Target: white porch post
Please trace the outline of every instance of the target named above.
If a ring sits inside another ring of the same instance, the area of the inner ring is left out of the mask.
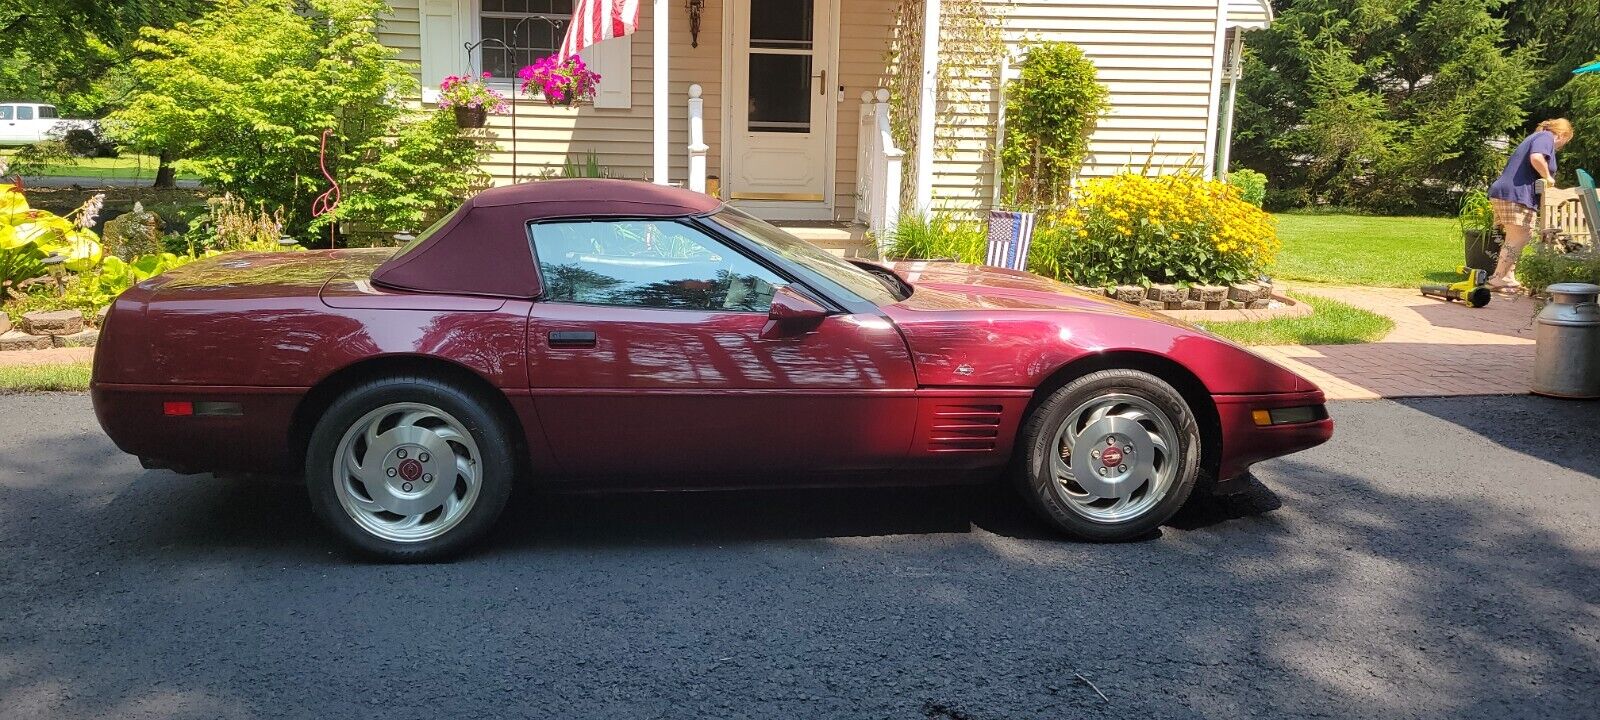
[[[1221,94],[1226,48],[1228,2],[1218,2],[1215,18],[1212,66],[1209,87],[1209,102],[1202,170],[1205,179],[1215,178]]]
[[[688,90],[689,98],[687,106],[689,131],[688,160],[688,189],[705,194],[706,188],[706,170],[708,146],[704,143],[703,132],[703,90],[699,84],[691,84]]]
[[[920,89],[916,152],[917,160],[915,183],[915,211],[920,214],[927,214],[931,208],[932,198],[935,121],[937,114],[937,81],[939,69],[938,45],[940,34],[941,0],[925,0],[922,54],[922,73]]]
[[[653,0],[652,6],[654,15],[653,42],[653,85],[652,89],[653,107],[653,183],[665,185],[669,183],[668,172],[668,94],[669,22],[670,6],[667,0]]]
[[[1242,76],[1242,29],[1234,32],[1233,41],[1228,48],[1228,60],[1231,71],[1225,78],[1227,82],[1225,105],[1226,110],[1221,112],[1220,123],[1217,174],[1218,179],[1226,180],[1228,176],[1231,156],[1231,140],[1238,82]]]

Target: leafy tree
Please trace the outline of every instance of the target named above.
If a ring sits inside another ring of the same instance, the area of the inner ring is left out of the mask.
[[[0,97],[53,103],[70,114],[99,114],[117,100],[116,70],[126,62],[131,44],[143,26],[168,27],[181,20],[193,18],[211,4],[211,0],[122,0],[114,3],[103,0],[0,0]]]
[[[1578,131],[1572,142],[1561,153],[1560,173],[1570,182],[1575,168],[1600,168],[1600,81],[1593,76],[1573,77],[1571,70],[1600,59],[1600,22],[1600,0],[1564,0],[1560,2],[1509,2],[1499,12],[1506,20],[1507,37],[1513,44],[1537,49],[1540,58],[1537,80],[1527,106],[1528,116],[1522,130],[1529,133],[1539,121],[1557,117],[1569,117]]]
[[[1273,205],[1327,203],[1390,211],[1406,211],[1450,206],[1449,194],[1457,187],[1480,184],[1500,169],[1504,151],[1498,141],[1519,131],[1534,75],[1535,48],[1506,48],[1505,20],[1494,15],[1503,0],[1289,0],[1270,29],[1252,33],[1237,117],[1234,156],[1240,164],[1265,171],[1271,180]]]
[[[336,219],[373,223],[381,229],[419,229],[444,212],[463,194],[479,155],[475,145],[446,123],[426,121],[397,99],[416,95],[415,79],[376,38],[377,17],[384,7],[375,0],[221,0],[212,12],[168,30],[147,29],[136,46],[140,54],[130,68],[138,87],[126,107],[107,119],[113,132],[137,145],[165,150],[180,158],[176,164],[209,184],[268,207],[283,207],[287,231],[298,236]],[[327,162],[331,174],[351,181],[339,212],[313,221],[312,200],[328,188],[319,157],[324,131],[328,131]]]

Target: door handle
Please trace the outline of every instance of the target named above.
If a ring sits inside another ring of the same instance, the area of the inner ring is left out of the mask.
[[[547,336],[547,343],[550,348],[592,348],[596,346],[597,336],[594,331],[550,331]]]
[[[819,79],[818,88],[819,86],[819,95],[825,96],[827,93],[827,82],[826,80],[827,76],[826,69],[824,68],[820,70],[819,75],[812,76]]]

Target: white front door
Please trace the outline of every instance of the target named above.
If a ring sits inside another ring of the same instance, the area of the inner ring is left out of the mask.
[[[736,201],[792,201],[827,206],[827,178],[832,156],[830,125],[837,77],[830,79],[833,54],[831,47],[833,0],[731,0],[731,101],[730,152],[724,171],[730,198]]]

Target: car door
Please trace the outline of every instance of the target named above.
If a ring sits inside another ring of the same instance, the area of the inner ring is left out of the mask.
[[[9,104],[2,104],[0,108],[0,143],[7,144],[16,144],[26,142],[26,137],[17,125],[16,106]]]
[[[15,120],[18,137],[22,142],[35,143],[44,139],[41,124],[37,119],[35,106],[27,104],[15,105]]]
[[[545,434],[567,475],[630,478],[653,484],[708,485],[826,482],[829,475],[893,467],[907,454],[915,419],[915,378],[911,359],[899,331],[880,316],[839,313],[828,316],[810,332],[788,337],[763,338],[772,293],[793,280],[688,223],[659,219],[537,223],[530,227],[545,291],[531,312],[529,343],[530,385]]]

